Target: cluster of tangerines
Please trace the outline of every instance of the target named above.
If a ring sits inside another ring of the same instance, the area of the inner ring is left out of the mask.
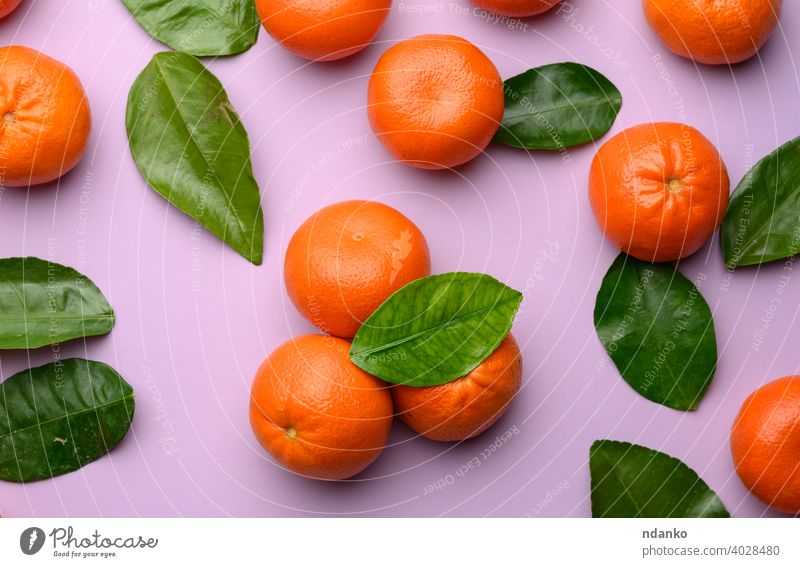
[[[299,474],[326,479],[345,479],[358,473],[375,460],[386,443],[395,413],[421,435],[441,441],[456,441],[479,434],[497,420],[520,387],[521,369],[520,351],[510,334],[493,354],[467,376],[444,385],[425,388],[388,385],[350,363],[348,339],[382,302],[404,285],[431,272],[427,243],[417,227],[400,212],[376,202],[350,201],[321,209],[300,227],[287,248],[284,270],[287,293],[300,312],[326,334],[298,337],[277,348],[260,367],[251,390],[251,424],[260,442],[283,465]],[[607,237],[628,254],[650,262],[676,261],[697,251],[719,227],[728,202],[729,177],[719,152],[700,132],[686,124],[656,123],[631,127],[606,142],[595,155],[589,177],[589,195],[594,214]],[[466,39],[447,35],[424,35],[398,43],[382,55],[370,78],[368,92],[369,120],[378,138],[397,159],[414,167],[437,169],[457,167],[481,154],[498,129],[504,112],[503,82],[491,60]],[[23,46],[0,48],[0,183],[5,186],[27,186],[54,180],[75,166],[85,150],[90,124],[89,106],[77,76],[63,64]],[[732,448],[737,471],[749,489],[765,502],[787,511],[800,512],[800,378],[790,377],[763,386],[745,402],[732,432]],[[704,64],[733,64],[754,56],[777,25],[782,0],[642,0],[647,21],[670,51]],[[333,61],[353,54],[372,42],[388,15],[392,0],[254,0],[264,27],[276,41],[296,54],[313,61]],[[559,0],[472,0],[479,7],[509,17],[530,17],[553,8]],[[0,18],[15,8],[19,0],[0,0]]]
[[[385,446],[395,413],[418,434],[437,441],[458,441],[478,435],[499,419],[520,387],[522,367],[520,350],[510,333],[488,358],[463,378],[441,385],[428,387],[392,386],[360,369],[349,360],[350,341],[367,318],[394,292],[414,280],[431,274],[431,262],[426,238],[412,221],[391,206],[371,201],[344,201],[319,210],[302,224],[288,244],[284,265],[284,281],[289,297],[302,315],[326,334],[303,335],[281,345],[262,363],[253,382],[250,409],[251,426],[261,444],[284,466],[302,475],[325,479],[345,479],[357,474],[375,460]]]

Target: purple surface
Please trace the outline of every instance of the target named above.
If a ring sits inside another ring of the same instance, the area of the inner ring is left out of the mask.
[[[129,85],[161,45],[147,36],[118,0],[26,1],[16,13],[0,22],[0,43],[32,46],[69,64],[81,76],[91,101],[95,121],[88,155],[62,182],[25,191],[4,189],[0,203],[0,256],[35,255],[73,266],[90,276],[108,296],[119,317],[114,331],[106,337],[63,345],[61,355],[84,356],[113,364],[137,390],[137,410],[132,431],[112,454],[68,476],[23,486],[0,482],[0,510],[4,516],[229,516],[327,515],[590,516],[588,450],[595,438],[611,438],[640,443],[680,457],[705,478],[735,516],[769,516],[775,514],[749,495],[734,473],[728,445],[729,426],[746,396],[765,381],[798,372],[800,289],[783,263],[726,273],[716,238],[681,267],[688,278],[706,277],[701,288],[714,312],[721,360],[713,383],[698,412],[682,414],[639,397],[619,376],[593,332],[592,313],[596,291],[617,250],[602,238],[590,211],[585,184],[594,146],[570,149],[565,155],[525,152],[497,146],[455,173],[417,171],[392,161],[370,131],[364,106],[368,75],[386,45],[420,33],[462,34],[485,50],[505,78],[545,63],[573,60],[590,65],[607,75],[622,90],[625,104],[612,132],[649,120],[680,120],[700,128],[721,150],[735,185],[755,161],[800,132],[800,84],[794,59],[800,53],[800,3],[787,1],[781,27],[756,58],[733,69],[696,66],[667,52],[646,25],[639,1],[575,0],[574,6],[508,27],[481,16],[466,0],[396,2],[376,45],[338,64],[308,64],[280,48],[263,31],[256,46],[241,56],[205,62],[223,81],[251,136],[255,173],[261,185],[266,224],[264,265],[255,268],[146,187],[128,152],[123,115]],[[306,480],[278,469],[255,442],[246,419],[251,378],[263,358],[287,338],[316,330],[298,315],[282,290],[282,257],[290,235],[309,214],[324,205],[350,198],[376,199],[396,207],[415,221],[429,239],[434,271],[485,271],[525,292],[526,302],[513,332],[524,348],[524,387],[511,409],[495,427],[478,438],[456,446],[418,439],[398,421],[382,457],[353,482],[327,483]],[[1,377],[52,360],[51,349],[1,353]]]

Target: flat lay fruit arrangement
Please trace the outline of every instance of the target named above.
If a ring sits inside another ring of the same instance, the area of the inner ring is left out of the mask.
[[[5,237],[0,252],[0,512],[4,515],[474,515],[634,517],[724,517],[800,514],[800,359],[795,348],[800,293],[791,275],[800,245],[800,134],[793,56],[800,54],[800,8],[778,0],[625,0],[621,16],[587,0],[454,0],[427,3],[384,0],[229,0],[220,7],[206,1],[107,0],[72,14],[44,1],[0,1],[0,223]]]

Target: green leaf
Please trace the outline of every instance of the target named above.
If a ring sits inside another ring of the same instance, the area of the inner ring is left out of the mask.
[[[495,136],[494,141],[511,146],[533,150],[560,150],[592,141],[604,135],[612,126],[622,106],[621,92],[604,75],[589,67],[576,63],[566,62],[534,68],[505,81],[505,111],[502,124]]]
[[[134,409],[134,395],[131,386],[112,368],[100,362],[73,358],[26,370],[16,374],[0,385],[0,479],[17,482],[26,482],[53,477],[74,471],[104,455],[120,442],[130,427]]]
[[[176,50],[199,56],[221,56],[241,53],[256,43],[260,26],[260,21],[253,0],[227,0],[223,2],[219,0],[122,0],[125,5],[140,25],[153,37]]]
[[[509,332],[523,295],[487,275],[474,273],[449,273],[417,279],[391,295],[360,328],[353,340],[350,351],[352,362],[369,373],[390,382],[419,387],[443,384],[465,376],[487,358],[499,345]]]
[[[0,259],[0,349],[32,349],[81,337],[101,335],[110,332],[115,322],[113,310],[101,292],[92,281],[72,268],[33,257]]]
[[[732,195],[721,229],[722,250],[726,265],[731,268],[739,266],[759,264],[796,255],[800,249],[800,136],[782,146],[758,162],[742,180]]]
[[[698,289],[670,264],[650,264],[620,253],[604,278],[597,296],[594,314],[594,322],[598,336],[624,379],[639,393],[648,399],[672,408],[682,410],[694,410],[710,384],[716,368],[717,350],[713,321],[710,309]]]
[[[134,83],[128,97],[126,123],[132,155],[139,169],[151,187],[257,266],[262,261],[264,228],[258,186],[253,176],[247,134],[221,83],[193,56],[175,51],[156,54]]]
[[[598,440],[591,446],[590,454],[592,517],[631,518],[726,518],[731,516],[719,498],[697,474],[681,461],[664,453],[630,443],[608,440]]]

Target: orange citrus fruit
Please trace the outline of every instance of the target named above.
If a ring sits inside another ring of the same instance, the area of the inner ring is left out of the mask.
[[[764,503],[777,509],[794,514],[800,513],[800,376],[789,376],[771,382],[754,391],[744,403],[734,423],[731,434],[731,449],[736,471],[747,488]]]
[[[57,179],[77,165],[85,151],[91,125],[89,104],[79,79],[66,65],[30,48],[18,46],[0,47],[0,170],[0,186],[26,186],[44,183]]]
[[[511,17],[527,17],[540,14],[550,9],[562,0],[472,0],[475,5],[487,11],[501,15]]]
[[[331,61],[340,59],[358,52],[371,42],[380,30],[391,8],[391,0],[256,0],[256,6],[263,25],[269,34],[286,49],[304,58],[314,61]]]
[[[448,35],[421,35],[397,44],[385,52],[378,62],[370,78],[368,92],[368,111],[370,123],[378,138],[396,158],[412,166],[427,169],[440,169],[458,166],[474,158],[484,150],[495,134],[503,117],[504,105],[503,83],[493,63],[474,45],[462,38]]]
[[[696,252],[712,235],[721,223],[728,203],[730,182],[727,171],[717,148],[697,130],[687,125],[676,123],[647,123],[627,129],[609,140],[599,149],[592,162],[589,180],[589,197],[594,214],[605,235],[623,251],[639,259],[651,262],[675,261]]]
[[[342,202],[321,209],[304,222],[289,241],[284,264],[284,277],[288,295],[301,314],[322,331],[341,337],[352,338],[362,323],[393,293],[413,280],[430,275],[430,256],[426,240],[414,223],[396,209],[377,202],[356,200]]]
[[[733,64],[751,58],[766,41],[777,25],[782,7],[782,0],[644,0],[644,10],[647,21],[667,48],[678,55],[706,64]]]
[[[399,385],[392,388],[392,395],[398,416],[414,431],[429,439],[448,442],[464,440],[478,435],[493,425],[504,413],[520,388],[522,372],[522,362],[520,350],[514,338],[509,334],[492,354],[466,376],[442,385],[426,387],[415,387]]]
[[[3,18],[8,15],[12,12],[18,7],[22,0],[0,0],[0,18]]]
[[[350,343],[342,339],[320,335],[305,335],[289,341],[278,347],[261,365],[252,384],[250,411],[251,427],[261,445],[281,464],[297,474],[320,479],[339,480],[351,477],[362,471],[378,457],[387,442],[393,415],[392,402],[386,384],[352,364],[348,356]]]

